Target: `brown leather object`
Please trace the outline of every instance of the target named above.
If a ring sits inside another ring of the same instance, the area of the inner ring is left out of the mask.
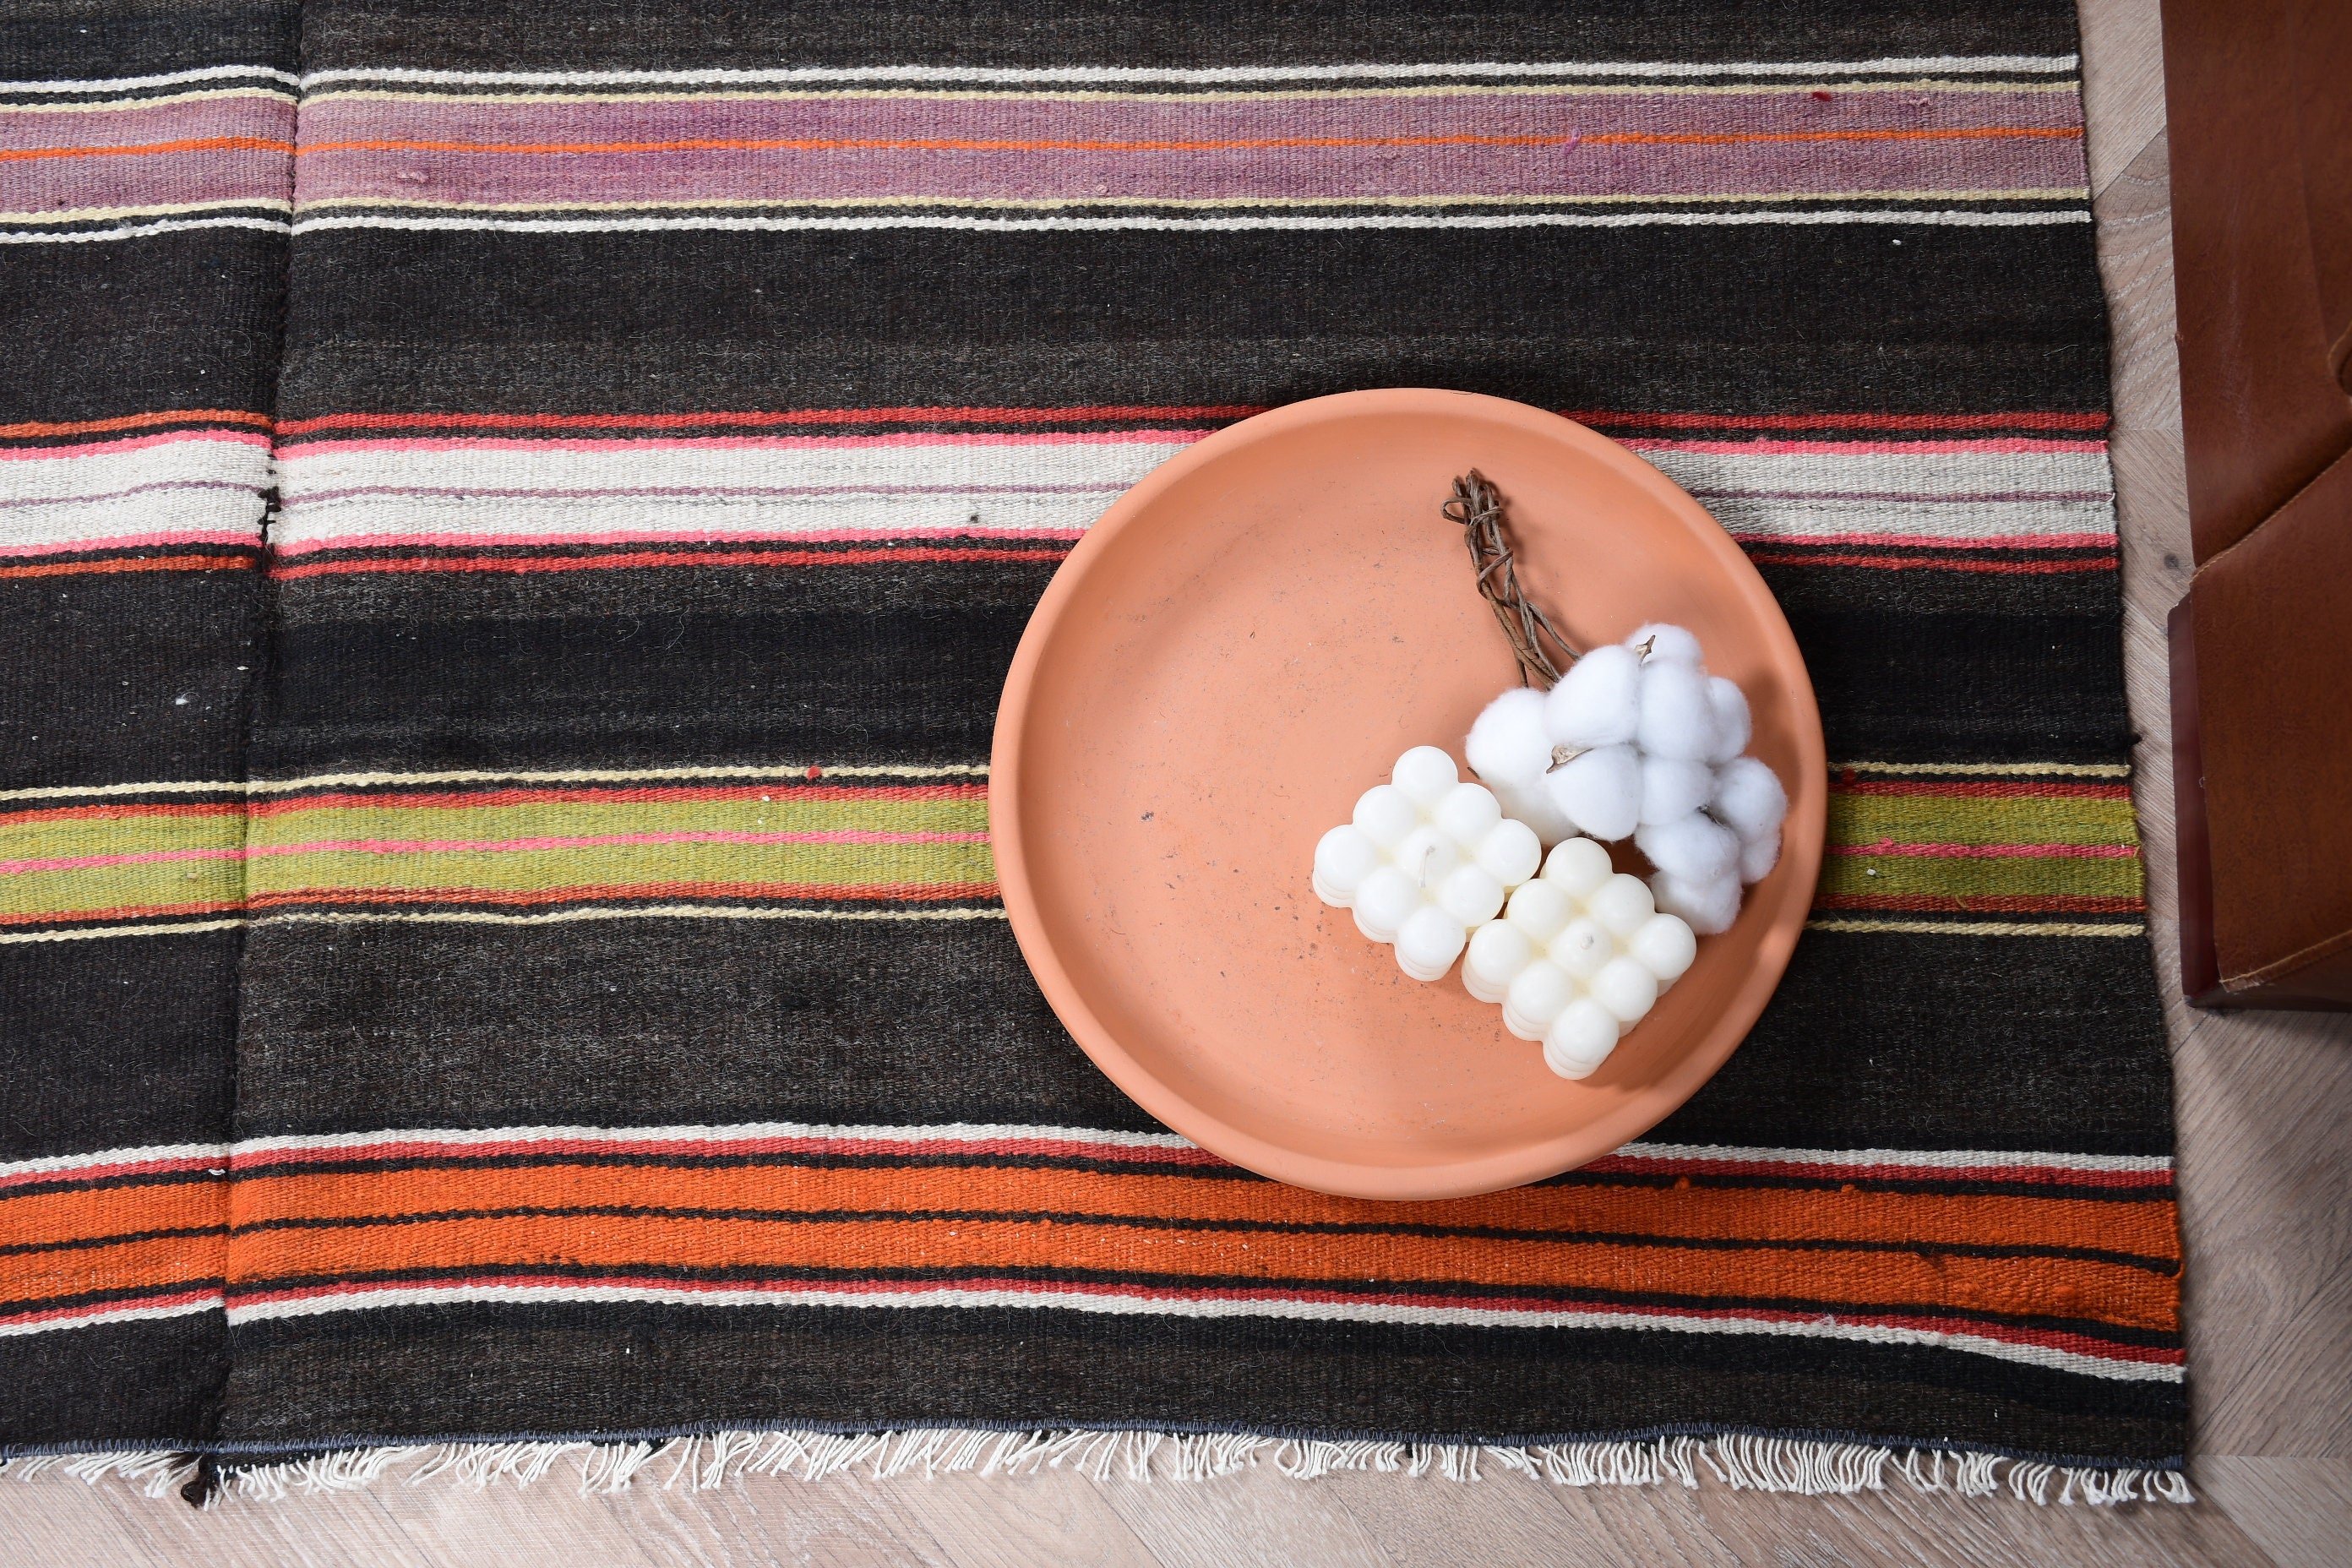
[[[2167,0],[2163,7],[2182,401],[2194,554],[2200,565],[2237,542],[2352,446],[2352,5],[2344,0]]]
[[[2180,737],[2201,764],[2202,805],[2210,871],[2211,952],[2223,994],[2210,999],[2293,1005],[2352,1002],[2352,454],[2347,454],[2230,550],[2200,569],[2187,606],[2193,640],[2193,733]],[[2195,874],[2184,855],[2184,885]]]

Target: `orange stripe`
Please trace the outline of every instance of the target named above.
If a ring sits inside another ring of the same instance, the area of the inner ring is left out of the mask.
[[[234,913],[241,908],[237,902],[211,900],[183,903],[54,910],[31,913],[0,914],[0,927],[32,926],[124,921],[205,914]]]
[[[1652,1246],[1470,1237],[1209,1232],[1109,1223],[1073,1225],[1048,1220],[814,1220],[792,1225],[752,1220],[599,1215],[415,1221],[394,1226],[243,1232],[234,1241],[233,1279],[247,1289],[289,1278],[345,1279],[385,1271],[498,1272],[542,1265],[596,1270],[765,1268],[872,1271],[914,1269],[1108,1271],[1171,1277],[1296,1279],[1334,1284],[1391,1280],[1521,1289],[1634,1289],[1686,1297],[1799,1299],[1871,1308],[1934,1306],[2012,1315],[2058,1314],[2144,1330],[2177,1329],[2177,1281],[2131,1267],[2039,1257],[2008,1259],[1891,1252],[1796,1252],[1755,1248],[1664,1249]]]
[[[184,570],[250,570],[257,564],[257,552],[247,546],[226,546],[225,550],[233,552],[124,558],[78,562],[61,562],[0,567],[0,579],[31,579],[82,574],[112,574]]]
[[[211,816],[225,817],[238,816],[244,808],[236,802],[204,804],[168,803],[120,805],[110,804],[41,808],[0,813],[0,826],[18,826],[62,820],[111,820],[158,817]],[[238,786],[230,783],[221,786],[225,792],[236,790]]]
[[[2078,127],[1979,127],[1725,133],[1607,132],[1591,134],[1487,135],[1473,133],[1388,137],[1306,137],[1217,140],[1054,140],[930,138],[910,139],[857,138],[714,139],[590,142],[488,142],[394,139],[322,142],[303,145],[297,155],[345,152],[415,152],[530,155],[602,154],[712,151],[742,152],[774,151],[1172,152],[1465,146],[1532,147],[1593,145],[1710,145],[1840,142],[2030,139],[2080,139]]]
[[[88,420],[55,422],[33,421],[0,426],[0,440],[110,433],[176,424],[201,423],[224,424],[267,429],[272,422],[270,415],[253,412],[207,408],[159,411]]]
[[[0,163],[79,157],[162,155],[179,153],[217,151],[260,151],[292,154],[297,150],[291,142],[240,135],[197,138],[143,143],[0,150]]]
[[[95,1247],[0,1257],[0,1302],[22,1303],[101,1292],[149,1290],[223,1278],[227,1250],[225,1237],[217,1231],[202,1236],[161,1237]]]
[[[2179,1256],[2174,1208],[2170,1202],[1735,1187],[1579,1185],[1524,1188],[1478,1198],[1434,1203],[1367,1203],[1264,1182],[1009,1167],[829,1168],[791,1165],[717,1166],[564,1163],[515,1167],[446,1167],[365,1173],[309,1173],[241,1177],[237,1200],[239,1223],[538,1206],[778,1211],[1073,1213],[1209,1223],[1324,1224],[1582,1232],[1697,1239],[1855,1240],[2099,1249],[2171,1260]]]
[[[189,1178],[107,1188],[39,1192],[0,1199],[0,1234],[12,1246],[52,1245],[155,1231],[226,1226],[228,1208],[226,1180],[200,1173]]]

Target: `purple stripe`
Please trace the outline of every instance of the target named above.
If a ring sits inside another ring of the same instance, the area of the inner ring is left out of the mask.
[[[289,506],[361,497],[431,497],[477,500],[707,499],[722,501],[741,498],[783,498],[852,495],[923,496],[928,495],[1117,494],[1129,487],[1125,483],[1079,484],[901,485],[875,484],[763,487],[685,487],[567,489],[392,486],[361,486],[317,491],[288,491],[284,500]]]
[[[152,482],[109,491],[73,494],[50,497],[0,499],[0,509],[89,504],[116,500],[143,494],[195,490],[233,490],[257,497],[263,488],[260,484],[230,480],[210,480],[191,479]]]
[[[63,112],[0,109],[0,151],[131,145],[231,136],[246,136],[291,142],[295,132],[295,106],[280,96],[240,96],[114,109]]]
[[[284,202],[289,195],[289,157],[266,151],[231,150],[147,157],[77,158],[0,165],[0,211],[20,214],[53,214],[86,208],[143,208],[202,202]]]

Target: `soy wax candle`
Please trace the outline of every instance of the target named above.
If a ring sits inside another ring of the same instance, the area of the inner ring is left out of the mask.
[[[1515,889],[1535,876],[1542,860],[1542,847],[1530,826],[1503,816],[1498,799],[1482,784],[1463,782],[1452,757],[1434,746],[1419,746],[1399,757],[1389,783],[1368,789],[1357,801],[1350,823],[1332,828],[1318,841],[1314,858],[1313,889],[1328,905],[1350,909],[1360,931],[1372,941],[1393,945],[1399,965],[1409,977],[1427,983],[1441,978],[1463,952],[1472,931],[1494,921]]]

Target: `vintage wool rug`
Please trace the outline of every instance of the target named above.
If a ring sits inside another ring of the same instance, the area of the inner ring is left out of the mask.
[[[2168,1083],[2127,776],[2101,296],[2093,261],[2072,8],[2064,0],[1235,5],[728,5],[611,0],[59,0],[0,20],[0,1453],[208,1489],[354,1483],[393,1467],[470,1474],[933,1468],[1524,1469],[1566,1481],[1701,1479],[1811,1491],[1911,1481],[2094,1500],[2187,1494]],[[1027,612],[1063,552],[1120,489],[1210,429],[1288,399],[1383,384],[1469,387],[1577,414],[1673,474],[1748,548],[1803,641],[1837,763],[1818,909],[1777,1001],[1720,1079],[1651,1137],[1568,1178],[1479,1200],[1394,1206],[1324,1197],[1239,1173],[1149,1122],[1080,1057],[1033,990],[993,893],[985,766],[997,687]]]

